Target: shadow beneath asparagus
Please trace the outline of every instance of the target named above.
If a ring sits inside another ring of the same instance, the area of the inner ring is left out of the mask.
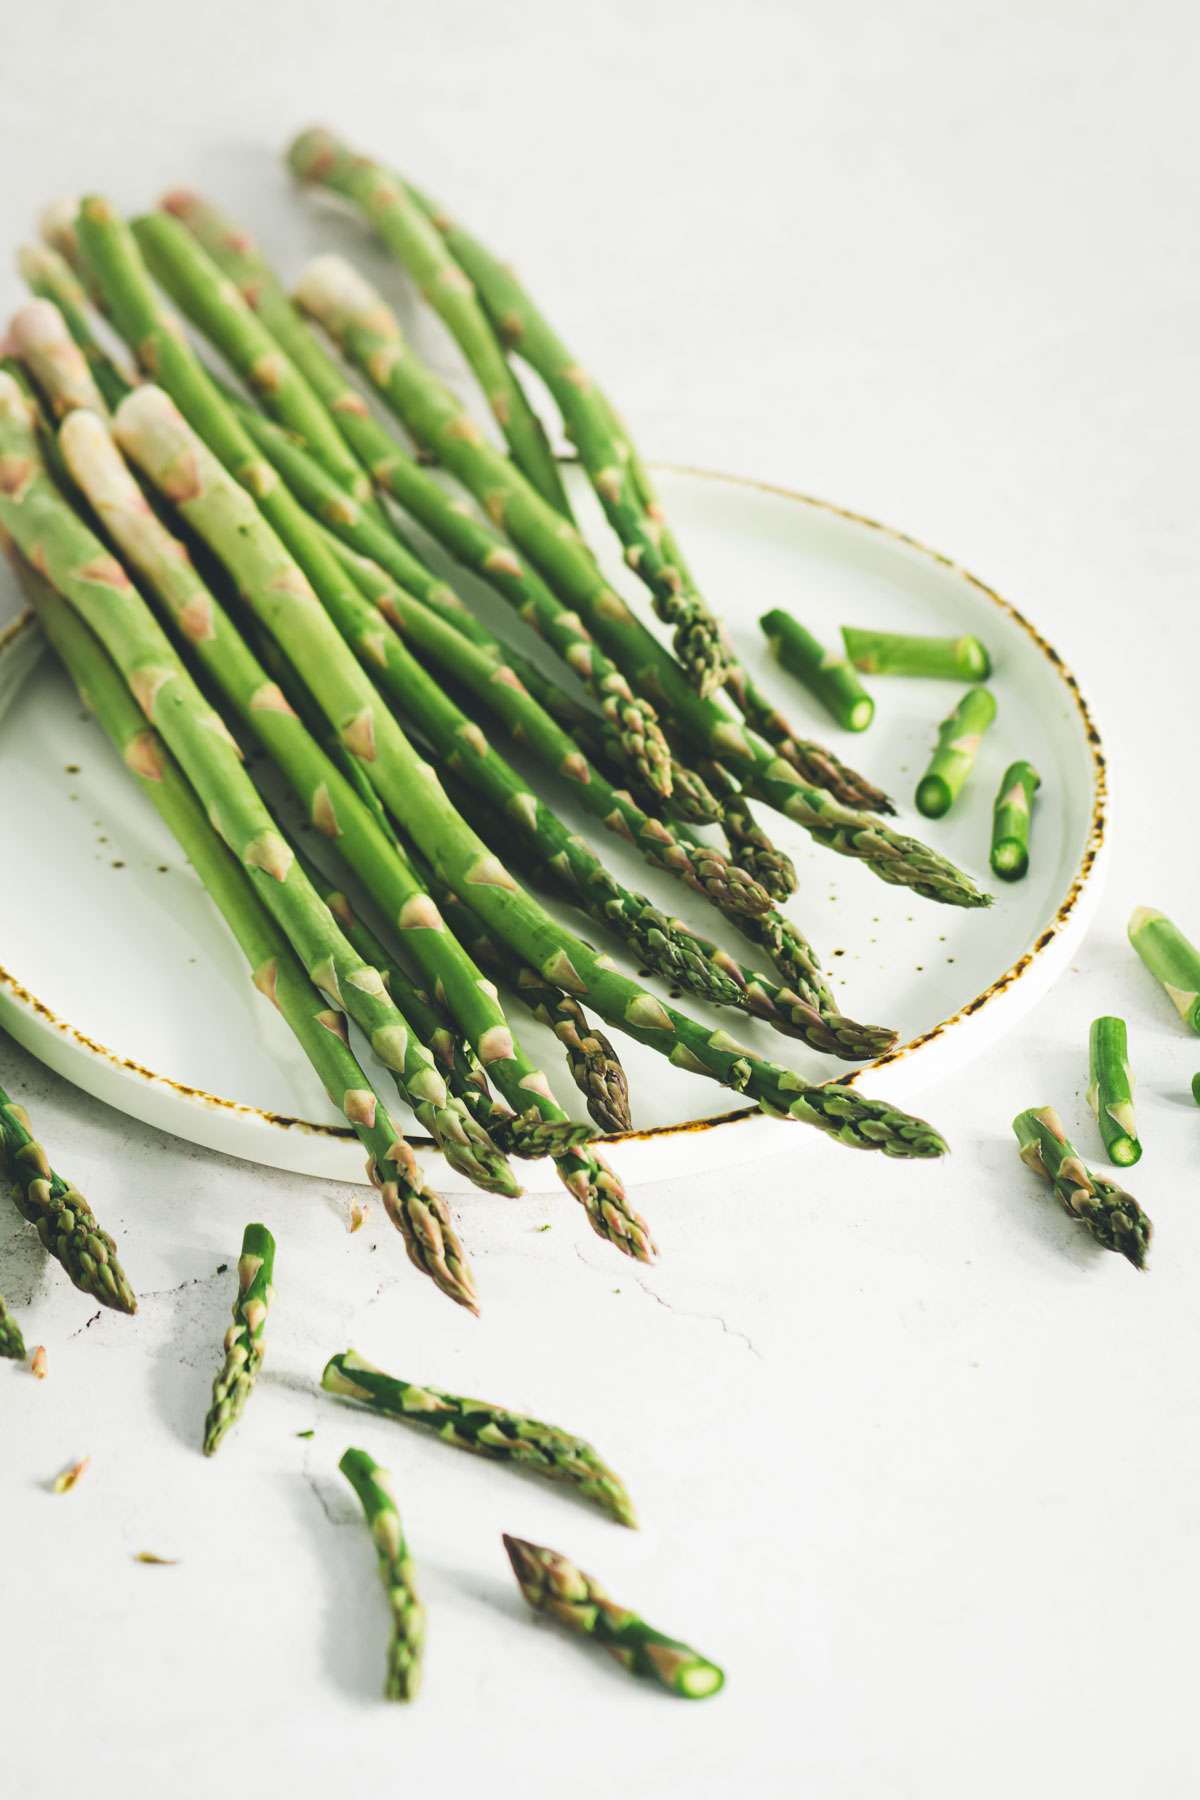
[[[343,1696],[365,1710],[376,1705],[382,1695],[390,1626],[386,1602],[378,1577],[375,1553],[351,1493],[334,1474],[306,1470],[303,1477],[289,1486],[289,1502],[312,1544],[312,1590],[324,1596],[321,1608],[321,1661],[326,1678]]]

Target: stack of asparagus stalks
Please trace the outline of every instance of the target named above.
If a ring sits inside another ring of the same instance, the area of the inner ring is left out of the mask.
[[[19,268],[36,296],[13,318],[0,386],[0,515],[47,635],[130,771],[183,847],[246,955],[254,982],[279,1009],[369,1156],[370,1172],[414,1262],[462,1305],[476,1306],[475,1284],[453,1223],[351,1048],[347,1022],[357,1026],[422,1128],[451,1163],[490,1193],[519,1191],[511,1159],[549,1157],[596,1232],[645,1261],[653,1240],[593,1140],[630,1126],[625,1074],[600,1020],[776,1115],[889,1156],[934,1157],[946,1147],[931,1126],[842,1085],[817,1085],[670,1003],[687,993],[852,1062],[886,1051],[895,1033],[842,1016],[800,927],[781,910],[796,877],[752,807],[776,808],[823,847],[931,900],[970,908],[987,902],[964,873],[886,823],[887,796],[793,728],[750,678],[692,579],[624,425],[507,270],[404,181],[315,131],[288,152],[293,171],[357,206],[458,340],[505,441],[503,451],[411,351],[385,303],[347,263],[322,256],[300,276],[294,297],[244,234],[205,200],[181,191],[130,224],[97,196],[50,209],[43,243],[21,250]],[[515,356],[541,376],[672,648],[614,591],[573,519],[556,461],[512,368]],[[711,938],[617,879],[599,848],[559,820],[554,802],[565,795],[712,907]],[[407,535],[413,524],[449,563],[485,580],[562,661],[560,674],[493,633]],[[504,1010],[512,1000],[554,1029],[591,1121],[568,1117]],[[567,900],[662,996],[547,911],[534,889]],[[303,811],[303,849],[257,781],[265,765]],[[491,739],[519,741],[535,789]],[[180,312],[225,366],[219,375],[190,339]],[[720,938],[728,925],[753,947],[736,956]],[[132,355],[127,367],[107,351],[114,330]]]

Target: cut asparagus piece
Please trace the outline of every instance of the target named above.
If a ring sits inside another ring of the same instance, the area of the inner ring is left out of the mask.
[[[539,422],[509,366],[495,334],[476,297],[471,282],[464,277],[436,231],[400,185],[386,171],[362,157],[348,155],[329,133],[311,130],[295,140],[288,157],[292,172],[305,181],[319,181],[359,207],[388,248],[405,266],[425,299],[439,314],[462,349],[501,428],[514,461],[548,503],[569,520],[570,510],[555,461]]]
[[[1019,759],[1011,764],[1003,777],[994,805],[990,863],[995,874],[1002,879],[1011,881],[1023,878],[1028,868],[1033,797],[1040,785],[1040,776],[1030,763]]]
[[[0,1358],[15,1360],[25,1360],[26,1349],[22,1333],[17,1319],[9,1309],[2,1294],[0,1297]]]
[[[996,702],[989,688],[976,688],[968,691],[939,728],[936,746],[928,768],[918,784],[915,797],[918,810],[927,817],[936,818],[947,813],[960,794],[972,769],[982,736],[996,716]]]
[[[205,1423],[203,1446],[205,1456],[214,1454],[228,1430],[242,1414],[254,1386],[263,1356],[263,1337],[267,1315],[274,1297],[273,1279],[276,1244],[271,1232],[260,1223],[246,1225],[238,1267],[238,1286],[233,1308],[233,1320],[224,1339],[225,1360],[214,1381],[212,1402]]]
[[[1200,1034],[1200,953],[1174,924],[1161,911],[1139,906],[1131,916],[1127,929],[1130,942],[1145,966],[1162,986],[1185,1024],[1195,1033]]]
[[[1082,1224],[1102,1247],[1122,1254],[1139,1270],[1143,1268],[1152,1233],[1151,1223],[1135,1199],[1117,1185],[1088,1169],[1067,1137],[1061,1119],[1052,1107],[1021,1112],[1013,1123],[1021,1157],[1028,1167],[1051,1183],[1062,1207]]]
[[[351,1349],[329,1359],[320,1383],[327,1392],[362,1403],[391,1418],[405,1420],[435,1433],[444,1443],[525,1468],[550,1480],[569,1484],[620,1523],[634,1528],[637,1521],[625,1486],[586,1440],[543,1422],[486,1401],[462,1397],[391,1377]]]
[[[990,676],[992,665],[987,650],[977,637],[967,634],[957,637],[897,633],[842,627],[842,636],[847,655],[855,668],[865,673],[982,681]]]
[[[631,1673],[651,1679],[680,1698],[699,1699],[714,1695],[724,1684],[723,1670],[688,1646],[653,1629],[635,1613],[614,1603],[599,1583],[558,1552],[503,1533],[504,1545],[522,1594],[532,1609],[545,1612],[573,1631],[592,1638]]]
[[[59,1262],[75,1286],[112,1309],[132,1315],[138,1304],[118,1259],[114,1240],[100,1228],[90,1206],[81,1194],[51,1168],[45,1148],[33,1137],[27,1112],[0,1088],[0,1146],[14,1185],[13,1198],[22,1216],[35,1227],[45,1250]]]
[[[776,608],[761,616],[759,623],[777,660],[817,698],[835,720],[846,729],[858,732],[867,729],[874,715],[874,703],[858,679],[852,663],[846,657],[825,649],[807,628],[784,609]]]
[[[391,1632],[388,1649],[384,1693],[388,1700],[403,1701],[414,1699],[419,1685],[426,1627],[425,1612],[416,1592],[412,1561],[403,1532],[390,1474],[364,1450],[351,1448],[343,1454],[338,1466],[361,1502],[376,1550],[379,1572],[391,1614]]]
[[[792,765],[734,723],[715,703],[698,695],[676,662],[606,583],[589,550],[574,536],[563,536],[560,521],[507,459],[487,444],[455,398],[419,363],[403,340],[395,318],[370,286],[340,258],[326,257],[309,266],[298,289],[299,302],[328,329],[419,440],[473,491],[584,617],[585,623],[624,669],[634,689],[660,697],[680,727],[703,751],[735,766],[747,789],[789,815],[827,849],[865,861],[879,878],[953,905],[987,904],[967,877],[926,846],[893,832],[877,818],[845,808],[826,791],[806,785]]]
[[[349,1048],[343,1018],[314,987],[256,893],[246,873],[218,837],[177,766],[150,730],[123,682],[93,636],[50,585],[28,571],[29,590],[43,628],[78,689],[136,781],[176,839],[242,949],[257,989],[276,1005],[327,1091],[369,1154],[368,1173],[389,1218],[403,1236],[410,1260],[456,1302],[477,1311],[474,1282],[443,1199],[426,1188],[417,1160]]]
[[[1140,1158],[1143,1150],[1137,1135],[1134,1106],[1134,1081],[1129,1060],[1126,1024],[1121,1018],[1103,1015],[1092,1022],[1089,1037],[1089,1076],[1088,1103],[1096,1119],[1109,1161],[1120,1167],[1133,1166]]]
[[[1200,1071],[1192,1076],[1191,1086],[1191,1090],[1193,1098],[1198,1106],[1200,1103]]]

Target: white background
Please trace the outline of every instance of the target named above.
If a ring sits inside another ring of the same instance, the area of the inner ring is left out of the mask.
[[[194,1152],[104,1110],[5,1046],[2,1070],[122,1243],[143,1304],[136,1323],[94,1311],[48,1268],[13,1212],[0,1226],[0,1286],[50,1358],[47,1383],[0,1369],[0,1763],[14,1795],[178,1795],[466,1791],[907,1797],[1195,1792],[1194,1661],[1200,1474],[1195,1415],[1200,1366],[1200,1115],[1186,1097],[1200,1054],[1127,950],[1122,926],[1134,903],[1162,905],[1200,936],[1196,805],[1198,351],[1197,32],[1191,7],[1168,4],[626,4],[82,4],[3,9],[2,242],[16,244],[46,198],[90,186],[137,210],[178,180],[206,188],[262,231],[291,200],[276,154],[293,128],[323,118],[428,183],[518,259],[547,310],[615,390],[650,454],[783,482],[891,521],[964,561],[1035,618],[1081,676],[1115,763],[1115,848],[1106,903],[1083,954],[1013,1039],[924,1101],[955,1149],[938,1168],[880,1165],[806,1137],[761,1166],[638,1192],[664,1252],[648,1274],[616,1260],[544,1197],[471,1213],[472,1254],[489,1303],[477,1326],[415,1279],[385,1226],[345,1234],[346,1193]],[[325,1352],[349,1341],[403,1374],[514,1401],[590,1434],[635,1488],[646,1529],[625,1535],[565,1497],[318,1399],[312,1381]],[[1100,1010],[1129,1018],[1147,1152],[1132,1184],[1158,1227],[1152,1274],[1095,1251],[1017,1164],[1007,1122],[1022,1105],[1055,1101],[1083,1144],[1086,1024]],[[727,1664],[728,1689],[707,1706],[674,1704],[524,1616],[498,1545],[502,1527],[569,1549],[618,1593]],[[355,1440],[394,1468],[431,1615],[426,1692],[407,1712],[377,1702],[384,1624],[367,1542],[333,1466]],[[195,1449],[242,1224],[261,1215],[281,1238],[280,1296],[254,1416],[211,1465]],[[69,1497],[45,1491],[58,1467],[90,1452],[93,1468]],[[20,845],[6,845],[2,879],[21,880]],[[180,1559],[173,1569],[138,1566],[141,1549]]]

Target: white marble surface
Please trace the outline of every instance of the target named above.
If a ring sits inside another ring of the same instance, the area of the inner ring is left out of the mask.
[[[1186,1096],[1199,1056],[1123,944],[1127,911],[1150,900],[1198,929],[1195,797],[1197,316],[1196,22],[1184,5],[745,5],[365,5],[210,4],[203,12],[45,2],[0,20],[4,74],[2,242],[16,242],[37,202],[82,183],[136,207],[179,178],[210,187],[260,227],[289,202],[273,153],[292,126],[323,116],[400,160],[489,227],[621,397],[652,454],[779,480],[888,519],[961,558],[1030,612],[1081,674],[1115,758],[1116,842],[1107,902],[1083,954],[1018,1035],[926,1101],[955,1149],[937,1169],[890,1167],[793,1134],[761,1167],[640,1192],[663,1246],[653,1272],[627,1267],[549,1197],[463,1208],[487,1314],[475,1325],[413,1276],[379,1216],[347,1236],[347,1192],[222,1161],[125,1122],[6,1050],[2,1066],[124,1247],[143,1303],[137,1322],[99,1316],[49,1269],[14,1213],[0,1219],[0,1285],[50,1359],[46,1383],[2,1368],[0,1758],[14,1795],[293,1794],[447,1791],[820,1795],[822,1800],[1196,1792],[1192,1658],[1199,1530],[1197,1431],[1200,1114]],[[515,1400],[589,1433],[631,1480],[646,1529],[624,1534],[566,1498],[320,1400],[312,1383],[326,1352],[349,1341],[401,1373]],[[1085,1027],[1103,1009],[1129,1018],[1147,1152],[1133,1184],[1158,1226],[1147,1278],[1091,1247],[1016,1165],[1007,1122],[1021,1105],[1052,1100],[1090,1146],[1083,1100]],[[651,1617],[725,1661],[730,1684],[709,1706],[676,1706],[523,1616],[498,1545],[502,1527],[567,1548]],[[366,1540],[333,1466],[355,1440],[395,1469],[431,1615],[426,1692],[407,1713],[376,1702],[384,1624]],[[242,1224],[259,1215],[282,1240],[269,1363],[248,1424],[209,1465],[194,1447]],[[51,1497],[48,1478],[85,1453],[94,1462],[74,1494]],[[169,1569],[137,1565],[141,1549],[180,1559]]]

